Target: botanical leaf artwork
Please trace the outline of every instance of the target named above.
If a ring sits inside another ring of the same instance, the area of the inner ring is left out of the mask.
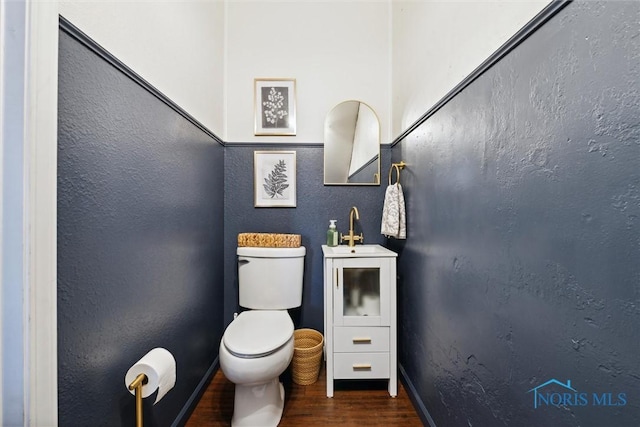
[[[273,170],[269,174],[267,178],[264,178],[264,182],[263,186],[267,194],[271,198],[284,197],[283,191],[289,187],[287,174],[286,173],[286,164],[284,160],[279,160],[274,166]]]
[[[282,93],[287,91],[287,88],[277,88],[282,90],[279,92],[275,87],[271,87],[266,98],[267,100],[262,102],[264,108],[263,112],[264,116],[264,127],[271,127],[278,128],[287,126],[286,117],[288,114],[286,102],[286,98]],[[285,118],[284,124],[278,123]],[[263,88],[264,91],[269,88]]]

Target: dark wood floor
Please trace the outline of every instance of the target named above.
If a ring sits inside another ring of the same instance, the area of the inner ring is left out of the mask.
[[[288,375],[283,375],[283,383],[285,387],[285,409],[279,427],[318,426],[340,425],[345,426],[423,426],[402,384],[398,383],[398,398],[392,398],[387,394],[387,381],[336,382],[333,398],[326,398],[326,379],[323,368],[318,381],[312,385],[304,386],[293,383]],[[224,377],[222,371],[218,370],[188,421],[185,427],[202,427],[229,426],[233,410],[234,385]]]

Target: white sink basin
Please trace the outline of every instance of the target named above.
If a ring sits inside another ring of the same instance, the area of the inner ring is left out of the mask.
[[[397,256],[397,254],[377,244],[367,244],[363,245],[357,245],[350,247],[347,245],[341,245],[333,247],[323,246],[323,250],[326,256],[331,257],[355,257],[360,256],[364,257]]]
[[[378,251],[382,248],[378,245],[362,245],[350,247],[345,245],[330,247],[331,251],[338,253],[370,253]]]

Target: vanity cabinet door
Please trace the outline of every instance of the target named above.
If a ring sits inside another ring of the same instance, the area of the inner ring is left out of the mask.
[[[383,258],[346,258],[335,260],[334,267],[335,288],[333,290],[333,320],[334,326],[390,326],[390,318],[389,296],[391,279],[390,260]]]

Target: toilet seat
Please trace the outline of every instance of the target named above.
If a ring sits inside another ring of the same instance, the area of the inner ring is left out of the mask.
[[[294,325],[286,310],[251,310],[240,313],[236,319],[227,327],[222,340],[228,351],[236,357],[247,358],[257,358],[266,356],[276,351],[286,344],[293,337]]]

